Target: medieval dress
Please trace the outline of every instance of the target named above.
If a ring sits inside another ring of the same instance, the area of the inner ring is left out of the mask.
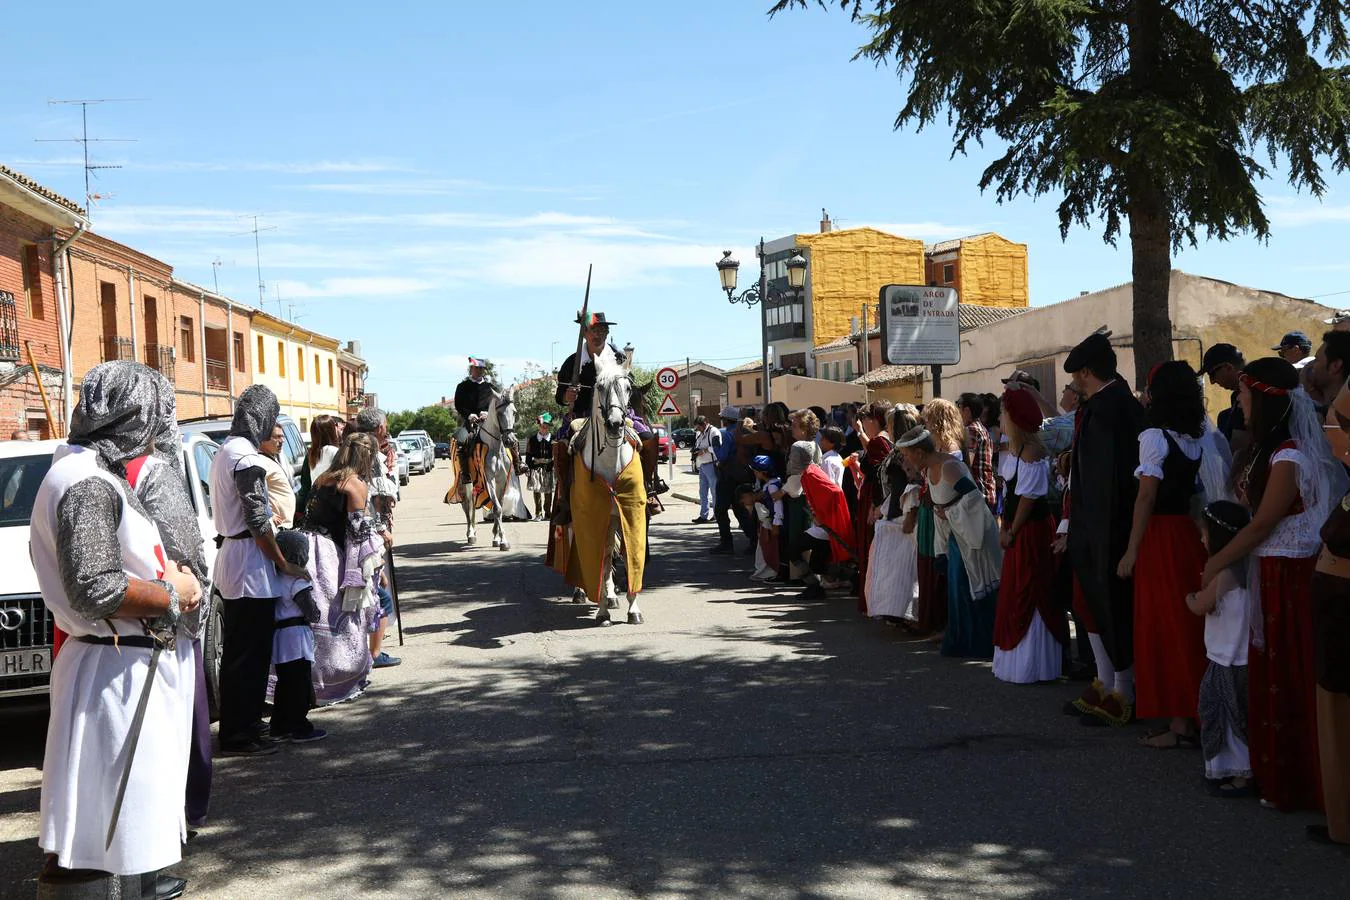
[[[994,626],[1003,557],[998,526],[988,505],[963,462],[953,459],[943,466],[957,466],[959,473],[953,484],[944,477],[929,484],[933,503],[946,514],[937,524],[938,541],[945,541],[947,548],[948,621],[941,651],[943,655],[988,658],[993,656]]]
[[[141,398],[139,416],[128,416],[124,406],[99,405],[100,366],[88,374],[71,430],[73,444],[60,447],[34,501],[30,551],[42,596],[58,627],[68,635],[53,665],[48,729],[40,807],[39,844],[62,868],[96,870],[124,876],[153,872],[179,862],[186,833],[183,804],[191,731],[194,670],[190,640],[181,639],[160,654],[112,845],[105,845],[132,720],[149,671],[150,647],[87,642],[83,639],[144,638],[148,630],[144,621],[114,618],[125,597],[128,579],[162,580],[168,565],[157,527],[142,510],[121,474],[121,467],[150,444],[156,405],[150,397]]]
[[[1049,489],[1050,470],[1048,458],[1031,462],[1013,457],[1011,463],[1000,467],[1004,475],[1003,522],[1010,528],[1021,504],[1031,504],[1032,510],[1005,553],[998,596],[994,636],[993,673],[999,680],[1021,684],[1054,681],[1060,676],[1063,656],[1062,648],[1068,637],[1065,620],[1053,594],[1054,568],[1052,545],[1055,528],[1054,514],[1045,499]]]
[[[1159,479],[1157,498],[1141,542],[1134,574],[1134,655],[1136,662],[1136,715],[1140,718],[1195,718],[1201,684],[1208,666],[1205,650],[1205,620],[1192,614],[1184,603],[1187,595],[1200,590],[1202,574],[1207,558],[1198,527],[1189,512],[1195,492],[1201,463],[1202,441],[1168,430],[1150,428],[1141,433],[1137,475]]]
[[[905,488],[902,495],[889,497],[888,504],[898,504],[899,517],[882,517],[876,523],[867,569],[866,595],[869,617],[899,620],[909,616],[917,595],[918,585],[918,571],[917,544],[915,534],[906,534],[903,529],[904,522],[911,511],[918,511],[920,485],[912,484]]]

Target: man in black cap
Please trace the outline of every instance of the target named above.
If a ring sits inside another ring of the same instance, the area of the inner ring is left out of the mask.
[[[575,353],[568,356],[562,363],[557,372],[556,402],[571,409],[573,416],[583,418],[589,416],[591,411],[591,395],[596,379],[594,358],[602,353],[607,343],[613,353],[616,361],[621,364],[626,360],[625,354],[609,341],[610,327],[618,323],[608,321],[604,312],[597,312],[590,315],[585,327],[585,338],[579,355]],[[577,365],[581,367],[578,375]]]
[[[1271,349],[1283,359],[1293,365],[1300,370],[1313,361],[1311,339],[1303,331],[1294,331],[1284,335],[1279,344]]]
[[[1242,353],[1233,345],[1228,343],[1217,343],[1206,349],[1202,360],[1201,373],[1213,383],[1231,392],[1230,407],[1217,414],[1217,428],[1229,442],[1235,454],[1247,445],[1247,430],[1244,415],[1238,401],[1239,376],[1246,363]]]
[[[1116,355],[1105,332],[1088,337],[1070,353],[1063,367],[1084,397],[1079,428],[1071,456],[1067,550],[1084,601],[1089,634],[1097,664],[1098,678],[1069,708],[1082,714],[1082,723],[1122,725],[1133,719],[1133,580],[1118,577],[1117,566],[1129,543],[1137,488],[1134,473],[1139,463],[1138,438],[1145,425],[1145,411],[1118,372]]]

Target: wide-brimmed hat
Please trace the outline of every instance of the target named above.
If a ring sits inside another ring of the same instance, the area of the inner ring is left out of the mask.
[[[1077,345],[1068,355],[1063,365],[1064,372],[1071,373],[1094,366],[1107,369],[1115,369],[1117,362],[1116,354],[1110,343],[1110,332],[1099,332],[1089,336]]]
[[[468,366],[471,367],[488,368],[488,361],[484,358],[470,356],[468,359]]]
[[[537,423],[541,425],[551,425],[552,421],[552,414],[545,412],[537,418]]]
[[[577,324],[584,324],[587,329],[600,326],[608,328],[617,325],[618,323],[608,320],[604,312],[596,312],[588,315],[587,320],[583,323],[580,314],[576,319]]]

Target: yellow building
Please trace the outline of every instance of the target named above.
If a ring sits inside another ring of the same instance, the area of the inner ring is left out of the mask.
[[[1027,308],[1029,304],[1028,258],[1027,245],[1011,241],[995,233],[990,232],[934,244],[926,249],[926,285],[956,288],[960,304],[1002,308]]]
[[[320,414],[345,415],[339,380],[338,341],[259,311],[252,318],[253,383],[270,387],[279,398],[282,413],[288,414],[306,434],[312,419]]]

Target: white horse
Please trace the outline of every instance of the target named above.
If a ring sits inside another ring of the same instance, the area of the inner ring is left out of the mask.
[[[614,580],[614,558],[620,547],[620,518],[619,501],[614,497],[612,488],[635,458],[637,435],[626,422],[633,386],[631,375],[632,353],[628,354],[624,364],[619,364],[608,347],[596,359],[596,383],[593,390],[590,416],[580,424],[570,443],[572,457],[581,459],[587,471],[575,471],[572,488],[574,498],[578,490],[587,488],[589,479],[603,479],[611,488],[608,544],[603,555],[603,567],[600,580],[604,596],[591,598],[597,605],[596,622],[604,627],[612,624],[610,609],[619,607]],[[632,584],[640,582],[640,574],[629,571],[627,623],[643,624],[643,617]],[[572,502],[575,529],[578,505]]]
[[[515,429],[514,385],[502,393],[494,392],[494,398],[479,429],[478,438],[485,448],[484,469],[485,486],[492,509],[489,517],[493,525],[493,546],[505,551],[511,549],[502,523],[508,517],[523,519],[530,517],[525,506],[512,454],[517,448]],[[468,473],[461,475],[462,482],[461,501],[467,524],[467,544],[476,545],[476,519],[475,488]]]

